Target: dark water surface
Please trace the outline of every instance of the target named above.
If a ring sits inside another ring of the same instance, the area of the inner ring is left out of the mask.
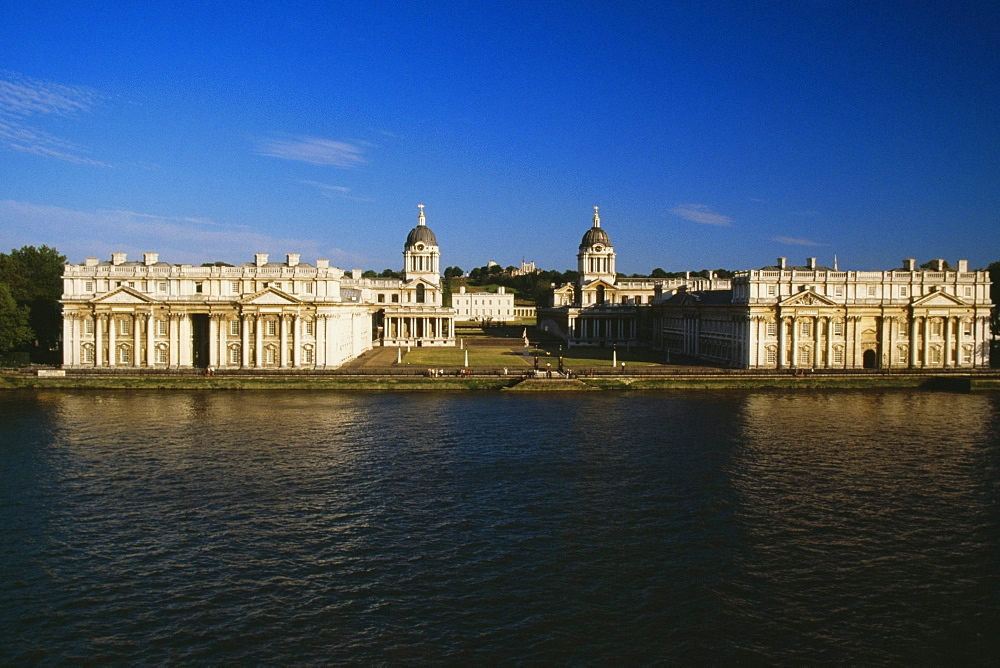
[[[150,391],[6,393],[0,397],[0,661],[8,663],[531,663],[989,663],[997,661],[1000,599],[1000,395],[892,392],[579,394],[537,397],[512,394],[380,394]]]

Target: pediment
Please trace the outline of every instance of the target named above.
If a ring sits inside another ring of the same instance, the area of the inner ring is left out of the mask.
[[[405,290],[416,289],[418,284],[423,284],[425,288],[432,289],[439,289],[439,287],[422,278],[414,278],[404,283],[401,287]]]
[[[779,305],[784,307],[789,306],[838,306],[838,304],[832,300],[811,290],[807,290],[791,296],[779,303]]]
[[[584,290],[590,290],[597,289],[597,287],[602,286],[606,289],[616,289],[615,285],[602,278],[594,279],[594,280],[583,285],[582,288]]]
[[[964,307],[970,305],[956,297],[944,292],[937,291],[917,299],[913,303],[913,307],[953,307],[957,306]]]
[[[245,305],[293,305],[301,303],[299,300],[283,292],[272,287],[268,287],[246,298],[240,300],[238,303]]]
[[[107,294],[90,301],[94,304],[149,304],[157,301],[139,292],[132,288],[122,286]]]

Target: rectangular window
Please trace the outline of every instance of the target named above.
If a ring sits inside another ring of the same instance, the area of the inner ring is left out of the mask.
[[[168,285],[166,281],[161,281],[157,283],[157,290],[160,292],[167,292]]]
[[[836,347],[833,353],[833,360],[835,364],[842,364],[844,360],[844,352],[842,348]]]
[[[275,348],[271,347],[265,348],[265,364],[275,364],[276,354]]]
[[[84,363],[94,364],[94,347],[88,345],[83,348],[83,359]]]
[[[157,319],[156,322],[156,334],[160,336],[168,336],[168,321],[165,319]]]
[[[867,289],[867,293],[869,297],[873,297],[876,296],[876,287],[878,286],[873,285],[869,285]]]
[[[904,337],[909,335],[909,321],[904,319],[899,320],[899,335]]]
[[[907,357],[907,352],[906,348],[898,348],[898,357],[897,364],[904,365],[908,362]]]
[[[93,292],[94,290],[94,285],[93,281],[85,281],[84,286],[85,292]]]
[[[907,297],[908,295],[908,286],[900,286],[899,291],[900,298],[901,297]]]
[[[393,303],[398,303],[399,301],[399,295],[397,294],[393,294],[391,297],[392,304]]]
[[[776,351],[772,348],[768,348],[766,352],[766,364],[772,365],[776,364]]]
[[[800,334],[803,336],[811,336],[812,330],[812,320],[804,320],[800,322]]]
[[[833,323],[833,332],[835,336],[843,336],[844,327],[844,323],[839,321]]]
[[[972,330],[972,322],[968,320],[963,320],[961,326],[962,328],[963,336],[967,337],[971,337],[973,333]]]
[[[377,296],[377,302],[380,303],[384,303],[385,301],[385,295],[381,293],[380,292]]]
[[[972,287],[965,287],[964,292],[965,297],[970,298],[972,297],[972,291],[973,291]]]
[[[308,294],[313,294],[314,290],[314,284],[311,282],[307,282],[304,287],[305,289],[305,293]]]
[[[834,295],[838,297],[843,297],[844,293],[844,287],[840,285],[834,287]]]
[[[266,334],[269,336],[274,336],[276,333],[276,321],[270,319],[266,321]]]
[[[168,348],[165,346],[159,346],[156,350],[156,363],[159,364],[164,365],[168,363]]]
[[[131,288],[135,288],[135,283],[134,281],[130,281],[126,284]]]
[[[309,336],[314,336],[314,321],[310,320],[305,320],[304,326],[305,334]]]
[[[232,294],[240,294],[240,281],[230,281],[230,289]]]
[[[777,331],[775,322],[768,322],[766,325],[766,332],[767,336],[772,337],[776,336],[776,331]]]
[[[89,318],[84,321],[84,333],[90,335],[94,334],[94,320]]]
[[[239,336],[240,332],[240,324],[239,320],[230,320],[229,323],[229,334],[232,336]]]
[[[229,350],[229,363],[233,365],[238,365],[241,363],[240,356],[240,349],[237,347],[230,347]]]
[[[308,364],[314,364],[313,351],[313,347],[305,347],[303,350],[303,363]]]
[[[275,288],[280,290],[281,288],[282,290],[282,283],[280,282],[275,282],[274,285]]]
[[[131,334],[131,320],[127,319],[118,319],[117,322],[117,326],[118,334],[122,336],[127,336]]]
[[[127,346],[123,346],[118,349],[119,354],[118,357],[118,362],[121,364],[131,364],[131,348]]]
[[[203,282],[199,281],[198,281],[196,282],[195,283],[195,293],[199,294],[203,293]]]
[[[933,336],[940,337],[942,334],[942,322],[940,318],[935,318],[931,320],[931,333]]]
[[[776,286],[772,284],[767,286],[767,295],[770,296],[774,296],[776,293]]]

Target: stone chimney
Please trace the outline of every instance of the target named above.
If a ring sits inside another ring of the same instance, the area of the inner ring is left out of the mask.
[[[145,265],[150,266],[156,264],[158,261],[158,253],[152,252],[145,252],[143,255]]]
[[[498,289],[497,294],[504,295],[502,294],[506,294],[505,286],[499,286]]]
[[[317,259],[316,264],[317,269],[329,269],[329,259]]]
[[[811,257],[806,259],[806,264],[808,269],[815,271],[817,264],[817,257]]]
[[[963,259],[958,261],[958,266],[957,271],[963,273],[968,272],[968,260]]]
[[[466,288],[463,284],[461,287],[460,285],[460,289],[459,293],[461,294],[465,294],[466,292]],[[554,287],[554,284],[553,285]]]
[[[358,268],[354,268],[356,269],[352,269],[351,276],[353,280],[360,280],[362,277],[362,270]]]
[[[286,255],[286,260],[287,266],[291,267],[295,267],[299,262],[300,258],[300,254],[296,253],[290,253]]]
[[[932,262],[932,269],[935,271],[944,271],[944,267],[945,261],[942,259],[934,259]]]
[[[255,265],[258,267],[262,267],[267,264],[268,260],[268,254],[264,253],[254,253]]]
[[[111,255],[111,261],[113,265],[118,265],[123,264],[126,260],[127,255],[123,252],[113,252]]]
[[[906,271],[916,271],[916,259],[912,258],[908,258],[903,260],[903,269]]]
[[[87,257],[85,261],[84,265],[88,267],[96,267],[99,263],[99,259],[95,257]]]
[[[777,260],[778,266],[780,270],[784,270],[786,267],[786,263],[787,259],[784,257],[778,257]]]

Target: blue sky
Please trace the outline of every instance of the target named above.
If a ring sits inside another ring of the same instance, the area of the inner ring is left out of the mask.
[[[401,269],[402,244],[421,203],[442,247],[442,265],[518,264],[523,257],[545,268],[575,269],[577,247],[597,204],[624,273],[760,267],[783,255],[798,263],[811,256],[844,269],[889,269],[906,257],[966,259],[976,268],[1000,259],[1000,10],[998,2],[847,2],[816,0],[741,2],[283,2],[34,2],[0,4],[0,248],[49,244],[78,262],[89,256],[156,251],[169,263],[250,262],[253,252],[301,253],[305,262],[323,257],[344,268]]]

